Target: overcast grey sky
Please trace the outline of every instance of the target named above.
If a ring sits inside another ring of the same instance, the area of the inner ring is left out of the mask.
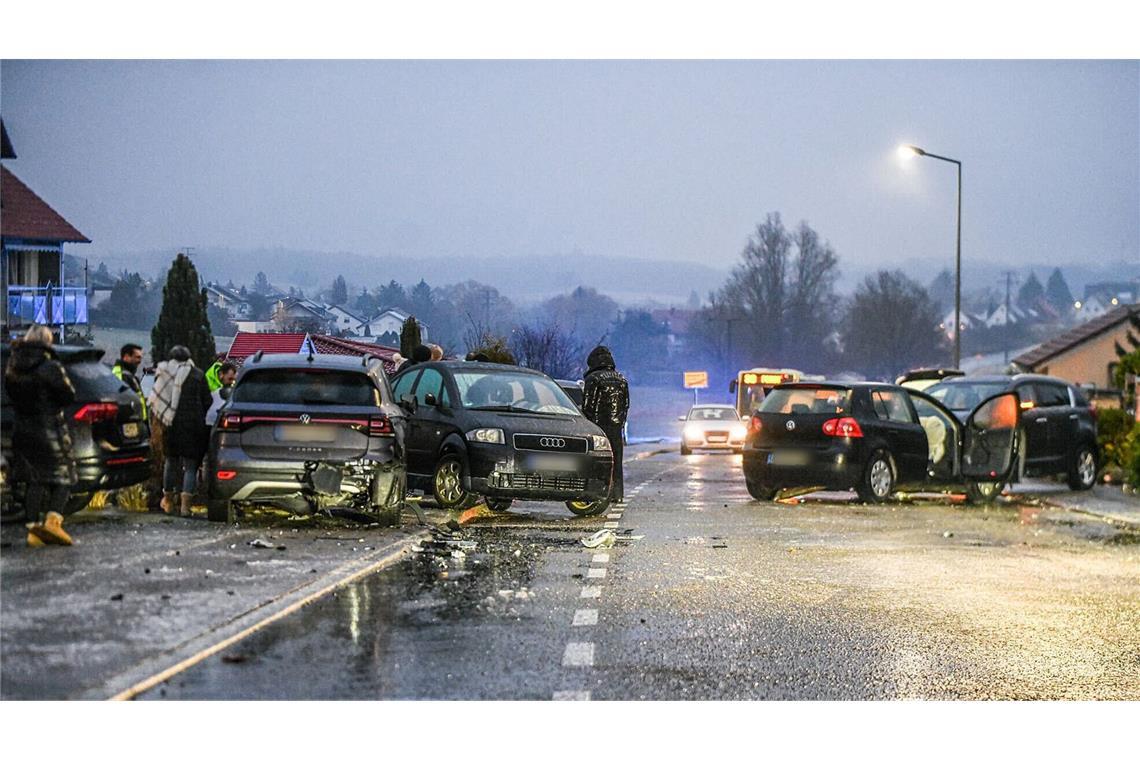
[[[0,70],[0,110],[20,158],[7,165],[94,241],[85,254],[222,245],[444,256],[584,253],[732,265],[755,222],[777,209],[790,224],[805,218],[834,245],[847,269],[892,266],[914,257],[953,257],[955,176],[952,165],[925,158],[902,163],[894,150],[904,140],[964,161],[964,257],[1018,263],[1140,259],[1140,66],[1135,62],[73,62],[4,61]]]

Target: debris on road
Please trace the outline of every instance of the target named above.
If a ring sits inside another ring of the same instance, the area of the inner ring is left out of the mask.
[[[465,525],[482,518],[492,517],[495,514],[487,506],[482,504],[471,508],[462,512],[458,519],[458,525]]]
[[[256,538],[247,542],[248,545],[254,548],[276,548],[276,545],[262,538]]]
[[[110,601],[122,601],[124,597],[124,593],[116,593],[110,597]]]
[[[588,548],[605,548],[612,547],[616,540],[616,533],[611,529],[601,529],[590,536],[581,540],[582,545]]]

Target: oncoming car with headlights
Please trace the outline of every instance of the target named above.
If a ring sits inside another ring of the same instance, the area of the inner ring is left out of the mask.
[[[727,450],[739,453],[743,450],[747,426],[740,418],[734,406],[723,404],[698,404],[690,408],[688,414],[677,418],[683,422],[680,451],[684,455],[690,454],[695,450]]]
[[[416,364],[398,373],[391,382],[397,399],[408,414],[407,459],[409,487],[431,494],[439,505],[449,509],[469,507],[482,495],[492,509],[506,510],[514,500],[563,501],[577,514],[592,514],[604,507],[612,470],[612,451],[602,430],[586,419],[560,386],[542,372],[508,365],[476,362],[441,361]]]

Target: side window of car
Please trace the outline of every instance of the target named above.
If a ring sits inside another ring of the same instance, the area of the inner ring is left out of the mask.
[[[1019,386],[1015,389],[1022,409],[1031,409],[1038,404],[1036,396],[1031,385],[1024,384]]]
[[[1067,389],[1062,386],[1049,383],[1034,383],[1034,390],[1038,399],[1038,405],[1045,407],[1050,407],[1065,406],[1069,405],[1069,399]]]
[[[415,395],[418,402],[421,406],[426,405],[426,397],[429,393],[439,399],[443,385],[442,384],[443,379],[441,374],[436,370],[431,368],[423,370],[420,380],[415,389]]]
[[[420,371],[410,371],[400,377],[393,386],[393,393],[397,401],[410,392],[415,380],[419,375]]]
[[[915,420],[904,396],[901,392],[883,390],[872,393],[876,415],[881,419],[904,423],[914,423]]]

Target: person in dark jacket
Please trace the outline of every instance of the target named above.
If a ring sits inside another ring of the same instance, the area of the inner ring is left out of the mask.
[[[170,360],[159,364],[149,402],[155,418],[164,426],[164,467],[162,509],[168,513],[174,512],[174,493],[180,492],[179,514],[183,517],[191,517],[191,505],[197,482],[197,472],[207,448],[209,430],[204,421],[213,401],[204,373],[193,364],[189,350],[181,345],[171,348]]]
[[[28,530],[27,544],[38,548],[45,544],[72,545],[72,539],[64,530],[62,512],[76,479],[71,450],[71,440],[64,413],[65,408],[75,400],[75,390],[52,346],[53,337],[49,328],[43,325],[33,325],[22,340],[14,341],[5,376],[7,392],[12,401],[15,416],[12,438],[16,478],[26,484],[24,507]]]
[[[622,433],[629,411],[629,392],[627,380],[617,369],[611,352],[606,346],[597,346],[589,355],[587,361],[588,368],[584,380],[582,411],[588,419],[602,429],[610,443],[613,455],[613,474],[611,480],[610,500],[617,502],[624,501],[623,442]]]

